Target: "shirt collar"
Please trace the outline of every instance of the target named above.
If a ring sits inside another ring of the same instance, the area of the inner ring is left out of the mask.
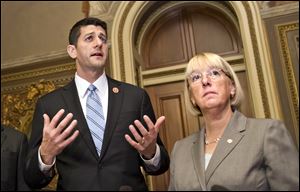
[[[84,79],[79,76],[76,71],[75,76],[75,81],[78,91],[79,97],[84,98],[86,95],[88,91],[87,90],[91,83]],[[107,78],[105,72],[92,84],[98,89],[100,95],[104,95],[107,90],[108,85],[107,82]]]

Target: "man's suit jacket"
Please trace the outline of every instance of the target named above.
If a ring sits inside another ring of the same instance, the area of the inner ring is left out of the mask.
[[[24,180],[23,171],[25,163],[25,158],[27,151],[28,144],[26,135],[12,128],[4,127],[6,126],[1,125],[1,191],[29,191],[30,189],[26,184]]]
[[[299,189],[299,153],[293,141],[283,123],[279,121],[267,119],[253,119],[247,118],[239,112],[235,111],[233,116],[214,152],[205,171],[204,132],[204,128],[197,133],[175,143],[171,156],[171,163],[170,167],[171,175],[169,190],[178,190],[182,191],[187,190],[235,190],[239,191],[246,190],[250,191],[261,190],[295,190]]]
[[[26,180],[33,188],[40,188],[46,186],[50,181],[52,177],[47,177],[40,170],[38,166],[38,148],[41,144],[43,128],[43,113],[48,114],[51,119],[61,108],[65,109],[65,115],[71,112],[78,121],[77,129],[80,131],[79,136],[56,157],[56,166],[59,176],[57,186],[57,190],[112,190],[116,191],[125,189],[140,190],[147,190],[147,187],[140,166],[145,166],[137,150],[132,147],[126,140],[124,136],[128,134],[133,137],[128,127],[137,119],[144,123],[142,119],[143,115],[148,115],[154,122],[156,121],[152,106],[148,95],[144,90],[135,86],[114,80],[108,77],[109,96],[108,101],[108,112],[101,155],[98,157],[80,102],[74,79],[67,85],[40,98],[37,102],[33,120],[33,124],[31,136],[29,144],[30,148],[26,170]],[[159,170],[155,171],[145,170],[149,174],[156,175],[165,172],[169,167],[169,156],[159,137],[157,141],[160,148],[161,156],[160,166]]]

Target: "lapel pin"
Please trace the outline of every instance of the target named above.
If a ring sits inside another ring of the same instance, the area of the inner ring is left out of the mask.
[[[228,139],[227,142],[228,144],[229,142],[229,144],[233,142],[233,140],[232,139]]]
[[[113,87],[112,91],[115,93],[118,93],[119,91],[120,90],[116,87]]]

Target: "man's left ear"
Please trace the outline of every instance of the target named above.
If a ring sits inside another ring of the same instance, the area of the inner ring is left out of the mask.
[[[67,51],[69,55],[72,59],[76,59],[77,55],[77,53],[75,45],[68,45],[67,47]]]

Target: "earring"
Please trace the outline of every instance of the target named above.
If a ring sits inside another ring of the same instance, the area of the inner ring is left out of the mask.
[[[232,99],[235,95],[235,93],[233,92],[231,92],[230,96]]]
[[[191,101],[194,107],[195,106],[196,106],[195,102],[192,98]]]

